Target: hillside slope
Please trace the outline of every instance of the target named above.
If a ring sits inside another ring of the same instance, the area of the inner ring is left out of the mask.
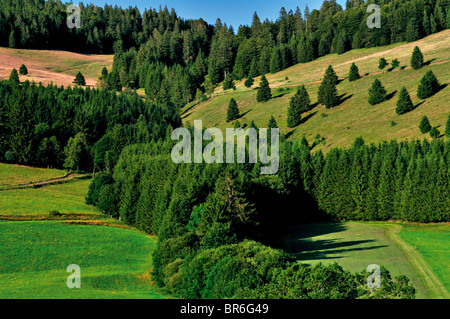
[[[85,77],[87,86],[95,86],[95,85],[103,67],[107,67],[108,71],[112,69],[113,55],[100,55],[75,53],[63,51],[41,50],[30,50],[20,49],[0,48],[0,80],[8,79],[12,69],[16,67],[17,71],[23,63],[27,67],[29,74],[25,76],[21,75],[19,80],[24,81],[29,80],[30,82],[34,81],[37,83],[41,82],[45,85],[52,83],[59,86],[63,85],[64,87],[71,86],[77,72],[81,72]]]
[[[450,30],[446,30],[415,42],[391,45],[377,48],[354,50],[341,55],[333,54],[305,64],[299,64],[275,74],[268,74],[267,78],[272,87],[273,99],[265,103],[256,103],[256,91],[260,78],[255,78],[255,86],[251,89],[244,88],[244,80],[236,84],[237,90],[224,92],[218,87],[210,100],[194,105],[187,105],[183,110],[182,118],[184,122],[198,120],[203,120],[203,127],[217,127],[222,129],[233,126],[226,122],[226,110],[230,99],[234,98],[238,103],[241,115],[241,125],[248,125],[253,119],[258,127],[266,127],[271,114],[275,117],[282,132],[291,138],[298,139],[304,136],[311,142],[317,137],[325,138],[317,148],[325,151],[333,147],[348,147],[358,135],[363,137],[367,143],[393,139],[402,140],[430,137],[421,134],[418,127],[422,116],[426,115],[433,126],[437,126],[443,134],[450,109]],[[337,87],[343,103],[332,109],[326,109],[321,105],[317,105],[317,91],[324,72],[328,65],[332,65],[340,79],[345,79],[353,61],[358,67],[362,78],[356,82],[342,81]],[[286,122],[289,103],[297,85],[305,84],[312,101],[316,106],[303,116],[303,123],[294,129],[288,129]],[[421,100],[416,96],[417,88],[421,78],[428,70],[432,70],[444,86],[436,95],[426,100]],[[390,95],[390,100],[372,107],[368,102],[368,90],[376,77],[380,80]],[[399,93],[403,86],[407,88],[417,109],[400,117],[395,110]],[[417,44],[420,48],[428,65],[419,70],[414,70],[409,67],[412,50]],[[394,59],[399,59],[401,69],[379,72],[378,63],[382,56],[390,62]]]

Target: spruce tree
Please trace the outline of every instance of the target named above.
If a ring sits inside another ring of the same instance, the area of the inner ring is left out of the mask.
[[[422,134],[425,134],[431,131],[432,128],[428,118],[425,116],[424,115],[420,123],[419,127]]]
[[[381,58],[379,61],[379,67],[377,67],[381,70],[383,70],[388,64],[385,58]]]
[[[440,137],[440,131],[436,128],[438,127],[433,127],[430,131],[430,136],[434,139],[436,139]]]
[[[407,113],[413,109],[414,107],[413,103],[407,90],[404,86],[400,93],[397,103],[396,114],[401,115]]]
[[[76,75],[75,80],[72,82],[78,85],[82,86],[86,85],[85,79],[81,72],[78,72]]]
[[[20,83],[20,81],[18,73],[16,69],[13,69],[10,74],[9,81],[10,84],[14,86],[18,86]]]
[[[332,80],[328,80],[323,84],[322,88],[323,90],[322,101],[323,105],[328,109],[332,108],[338,105],[339,101],[338,93],[337,92],[336,85]]]
[[[440,87],[440,84],[438,80],[434,74],[430,69],[422,78],[419,85],[417,93],[417,96],[422,99],[425,99],[430,97],[437,93]]]
[[[271,129],[274,129],[278,128],[278,125],[273,115],[272,115],[269,120],[268,125],[268,131],[267,135],[268,139],[268,143],[272,142],[271,141]]]
[[[254,82],[254,79],[251,77],[250,77],[245,81],[244,85],[248,88],[251,88],[249,87],[253,86]]]
[[[337,97],[336,85],[338,84],[338,78],[334,70],[331,65],[329,65],[324,75],[324,77],[318,91],[318,103],[325,105],[324,97],[327,91],[328,98],[327,99],[327,104],[329,105],[328,109],[336,105],[337,103],[333,105],[329,102],[333,100],[333,96],[335,92]]]
[[[232,72],[228,73],[223,83],[223,89],[224,91],[230,89],[236,90],[234,89],[236,89],[233,78],[231,73]]]
[[[257,98],[256,96],[257,102],[265,102],[269,101],[272,97],[272,95],[270,87],[266,77],[263,75],[260,82],[260,85],[257,91]]]
[[[399,67],[400,65],[400,63],[398,59],[394,59],[391,64],[393,70],[394,69],[395,69]]]
[[[230,122],[236,119],[239,115],[239,111],[237,103],[234,98],[231,98],[227,111],[227,122]]]
[[[270,71],[272,74],[280,71],[283,69],[281,56],[279,47],[275,47],[272,52],[272,54],[270,62]]]
[[[374,105],[381,103],[387,100],[387,92],[380,81],[377,78],[373,83],[371,88],[369,90],[369,101],[368,99],[369,104]]]
[[[9,36],[9,39],[8,44],[10,48],[15,48],[16,44],[15,35],[14,30],[12,30]]]
[[[431,131],[431,125],[429,119],[428,121],[428,117],[424,116],[420,122],[419,128],[422,133],[422,134],[429,133],[427,132]]]
[[[20,67],[19,72],[21,75],[27,75],[28,73],[28,71],[25,65],[23,63]]]
[[[415,17],[413,16],[409,21],[407,25],[406,32],[406,40],[407,42],[411,42],[415,41],[419,39],[419,27]]]
[[[416,70],[422,68],[424,63],[424,58],[422,53],[418,46],[416,46],[413,51],[411,59],[411,64],[412,68]]]
[[[287,124],[290,129],[300,124],[301,120],[302,113],[303,113],[309,110],[311,102],[307,91],[304,85],[298,87],[297,91],[290,101],[290,105],[288,109],[287,120]]]
[[[360,77],[359,70],[355,63],[352,63],[352,64],[350,68],[349,75],[348,77],[350,82],[358,80]]]

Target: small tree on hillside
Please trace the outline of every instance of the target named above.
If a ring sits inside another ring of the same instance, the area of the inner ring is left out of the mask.
[[[287,120],[287,124],[290,129],[300,124],[301,120],[302,114],[303,113],[309,110],[311,102],[307,91],[304,85],[298,87],[297,92],[290,101],[290,105],[288,109]]]
[[[266,77],[263,75],[261,79],[260,85],[257,92],[257,98],[256,96],[257,102],[265,102],[269,101],[272,97],[272,95],[270,87]]]
[[[239,115],[239,111],[237,103],[234,98],[231,98],[227,111],[227,122],[230,122],[236,119]]]
[[[338,83],[339,82],[338,77],[335,72],[331,65],[329,65],[324,75],[324,77],[318,91],[318,103],[325,105],[324,100],[325,92],[327,92],[332,95],[332,92],[335,91],[337,92],[335,87]],[[328,97],[328,105],[330,105],[330,94]],[[331,107],[335,106],[334,104],[333,106],[329,106]]]
[[[430,132],[430,136],[434,139],[438,139],[440,136],[440,131],[436,128],[438,127],[433,127]]]
[[[397,103],[396,114],[401,115],[407,113],[413,109],[414,107],[413,103],[407,90],[404,86],[400,93]]]
[[[380,81],[377,78],[373,83],[371,88],[369,90],[369,101],[368,99],[369,104],[374,105],[381,103],[387,100],[387,92]]]
[[[244,85],[248,88],[251,88],[249,87],[253,86],[254,82],[254,79],[251,77],[250,77],[245,81]]]
[[[19,72],[21,75],[27,75],[28,73],[28,71],[25,65],[23,63],[20,67]]]
[[[324,83],[323,84],[322,102],[324,106],[328,109],[332,108],[338,105],[339,101],[338,92],[337,94],[336,84],[331,80],[329,80]]]
[[[411,59],[411,64],[412,68],[416,70],[422,68],[424,63],[424,58],[422,53],[418,46],[416,46],[413,51]]]
[[[13,69],[10,74],[9,81],[10,84],[13,85],[19,85],[20,83],[20,81],[18,73],[16,69]]]
[[[377,67],[381,70],[383,70],[388,64],[385,58],[381,58],[379,61],[379,67]]]
[[[417,96],[422,99],[425,99],[430,97],[437,93],[440,87],[440,84],[438,80],[434,74],[430,69],[422,78],[419,85],[417,93]]]
[[[224,91],[230,89],[236,90],[234,89],[236,89],[233,78],[231,73],[232,72],[228,73],[223,83],[223,89]]]
[[[400,65],[400,63],[398,59],[394,59],[391,64],[392,69],[395,69],[399,67]]]
[[[349,79],[350,82],[358,80],[360,77],[359,70],[355,63],[352,63],[351,68],[350,66],[349,77],[348,75]]]
[[[78,72],[76,75],[75,80],[72,82],[78,85],[82,86],[86,85],[85,79],[81,72]]]
[[[430,123],[428,118],[425,116],[424,115],[420,123],[419,127],[422,134],[425,134],[431,131],[432,127]]]

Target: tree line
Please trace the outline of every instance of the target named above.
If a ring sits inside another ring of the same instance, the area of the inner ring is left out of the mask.
[[[113,169],[123,147],[130,144],[147,142],[164,137],[171,126],[179,126],[181,122],[177,110],[169,105],[159,107],[144,101],[137,94],[125,93],[117,94],[113,92],[88,88],[66,88],[53,85],[44,86],[27,81],[20,85],[17,72],[13,69],[10,80],[0,82],[0,161],[17,163],[42,167],[49,167],[88,171]]]

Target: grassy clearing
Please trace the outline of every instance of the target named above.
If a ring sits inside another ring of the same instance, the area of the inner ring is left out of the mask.
[[[153,299],[164,297],[151,285],[150,276],[150,270],[152,266],[151,254],[156,245],[156,239],[138,231],[120,229],[115,227],[101,227],[65,224],[58,222],[44,221],[46,222],[4,222],[0,224],[0,298],[54,298],[61,299],[86,298],[90,299],[105,298],[121,299],[126,298],[149,298]],[[67,266],[75,263],[81,267],[81,289],[69,289],[66,284],[67,277],[71,274],[66,272]]]
[[[404,241],[417,253],[421,255],[426,263],[438,277],[444,288],[447,292],[446,297],[444,293],[443,297],[450,298],[450,294],[447,294],[450,290],[450,275],[448,271],[450,268],[450,224],[440,224],[438,225],[408,225],[402,228],[398,235]]]
[[[0,163],[0,189],[8,187],[34,183],[49,180],[66,176],[68,172],[64,170],[50,169],[45,169],[29,167],[8,164]]]
[[[71,86],[77,72],[80,71],[85,77],[87,85],[91,86],[95,85],[103,67],[107,67],[111,71],[113,60],[113,55],[82,54],[63,51],[51,50],[30,50],[20,49],[0,48],[0,55],[2,58],[0,61],[0,79],[8,79],[12,68],[18,69],[22,63],[26,65],[30,74],[25,76],[20,76],[21,81],[29,80],[30,82],[34,81],[37,83],[41,82],[45,84],[53,83],[57,85]]]
[[[436,294],[428,282],[424,282],[423,277],[401,247],[388,236],[386,230],[394,226],[386,223],[360,223],[353,222],[338,224],[331,223],[321,224],[313,224],[292,226],[284,239],[284,248],[304,263],[312,265],[319,263],[329,264],[335,262],[345,268],[356,272],[365,271],[369,265],[374,264],[387,267],[392,276],[405,275],[410,279],[417,290],[416,298],[437,298]],[[438,258],[436,267],[441,267],[445,270],[446,262],[440,263]],[[435,273],[441,279],[441,274]],[[441,235],[446,235],[443,231]]]
[[[78,180],[69,183],[63,184],[52,185],[40,188],[36,188],[9,190],[0,192],[0,217],[11,216],[20,219],[21,216],[33,216],[37,219],[41,219],[42,216],[47,217],[49,212],[54,211],[58,211],[63,214],[90,215],[94,214],[102,216],[95,207],[85,204],[85,197],[91,180]]]
[[[422,135],[418,127],[422,116],[426,115],[433,126],[438,126],[442,134],[445,129],[445,124],[450,113],[450,60],[450,29],[413,43],[392,45],[385,47],[350,51],[342,55],[330,55],[309,63],[297,65],[275,74],[267,75],[275,97],[267,103],[256,103],[256,90],[243,87],[243,81],[237,84],[237,90],[223,93],[219,88],[216,94],[209,100],[192,107],[187,105],[182,116],[184,122],[198,120],[203,120],[203,127],[217,127],[221,129],[233,126],[226,122],[226,112],[229,101],[232,97],[237,101],[242,117],[239,121],[244,125],[248,125],[253,119],[258,127],[267,127],[270,116],[274,115],[282,133],[288,134],[293,139],[299,139],[305,136],[312,143],[318,135],[325,140],[315,148],[326,151],[334,147],[349,147],[357,137],[362,136],[367,143],[393,139],[404,140],[430,138],[429,135]],[[328,110],[321,106],[317,106],[303,116],[303,123],[294,129],[287,129],[287,111],[290,99],[294,93],[291,87],[305,83],[313,104],[317,102],[317,92],[326,67],[331,64],[340,78],[346,77],[352,61],[357,64],[363,77],[355,82],[343,81],[337,87],[342,103],[333,109]],[[378,60],[384,56],[389,62],[396,58],[400,60],[402,66],[408,66],[414,45],[420,46],[426,61],[439,64],[428,65],[417,71],[409,68],[388,72],[378,73]],[[432,70],[445,87],[434,96],[426,100],[421,100],[416,97],[417,88],[421,78],[428,70]],[[372,107],[368,102],[368,90],[376,78],[380,79],[391,98],[385,102]],[[395,110],[399,92],[403,86],[407,88],[417,109],[407,114],[400,116],[396,114]],[[276,91],[280,88],[290,88],[285,92]],[[255,79],[256,87],[260,79]],[[364,76],[367,72],[372,74]]]

